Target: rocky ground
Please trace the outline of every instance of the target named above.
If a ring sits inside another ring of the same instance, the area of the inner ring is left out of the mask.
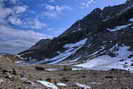
[[[42,84],[36,81],[38,81],[38,80],[51,82],[52,84],[63,83],[66,85],[64,86],[58,85],[56,86],[60,89],[133,89],[133,74],[127,71],[121,70],[117,70],[113,69],[109,71],[103,71],[85,70],[72,70],[71,66],[57,65],[43,65],[45,64],[38,65],[26,66],[22,66],[14,65],[16,64],[12,61],[6,60],[6,58],[2,58],[1,56],[0,61],[4,60],[4,64],[1,62],[0,63],[0,89],[51,89],[53,88],[48,88]],[[85,85],[91,87],[89,88],[82,88],[79,84]]]

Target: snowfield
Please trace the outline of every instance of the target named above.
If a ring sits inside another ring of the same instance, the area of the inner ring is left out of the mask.
[[[75,65],[75,67],[79,67],[80,69],[80,67],[85,69],[96,70],[106,70],[115,69],[119,69],[133,71],[133,58],[129,58],[127,57],[133,53],[127,50],[130,49],[126,46],[122,46],[124,47],[119,47],[119,50],[114,53],[118,56],[114,57],[111,57],[107,55],[100,56],[91,60],[88,59],[88,61],[86,63]]]
[[[95,58],[86,62],[86,63],[75,65],[77,67],[81,67],[86,69],[97,70],[107,70],[109,69],[105,66],[107,66],[116,62],[118,62],[118,60],[116,60],[110,57],[111,56],[103,55],[105,56],[101,56],[97,58]]]

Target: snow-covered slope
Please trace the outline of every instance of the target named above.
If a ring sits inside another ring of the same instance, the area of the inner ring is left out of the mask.
[[[133,58],[129,58],[128,59],[129,55],[133,54],[133,52],[127,50],[130,49],[126,46],[120,47],[119,48],[117,44],[118,51],[113,52],[117,55],[114,57],[112,57],[108,55],[105,55],[97,57],[91,60],[88,59],[88,61],[86,63],[75,65],[77,67],[81,67],[85,69],[98,70],[104,70],[117,69],[121,69],[126,70],[133,71]],[[111,49],[111,50],[115,48],[116,46]]]
[[[85,69],[96,70],[105,70],[118,69],[127,70],[133,72],[133,58],[122,59],[118,58],[113,58],[109,56],[105,55],[98,57],[92,60],[88,61],[85,63],[77,65],[75,65],[75,67],[79,67],[79,70],[81,68]]]
[[[82,47],[84,47],[82,46],[86,43],[87,39],[87,38],[84,39],[78,42],[68,44],[64,45],[64,48],[68,49],[67,50],[61,53],[59,51],[59,55],[58,55],[54,57],[49,59],[45,59],[40,61],[35,61],[31,60],[27,62],[24,62],[23,64],[27,65],[32,64],[55,64],[59,63],[63,61],[70,56],[76,53],[76,51],[77,51]],[[17,64],[21,64],[23,63],[21,62]],[[78,59],[75,59],[76,62]]]

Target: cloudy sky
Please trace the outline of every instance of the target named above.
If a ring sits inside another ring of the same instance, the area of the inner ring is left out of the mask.
[[[17,53],[30,47],[34,44],[41,39],[52,38],[56,36],[57,36],[63,32],[69,27],[77,20],[78,20],[82,18],[92,11],[95,8],[102,8],[106,6],[110,6],[120,4],[125,2],[127,0],[0,0],[0,54],[1,52],[12,53]]]

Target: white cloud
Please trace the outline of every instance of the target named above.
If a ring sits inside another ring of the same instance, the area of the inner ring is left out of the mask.
[[[57,5],[56,7],[56,11],[61,12],[64,10],[70,10],[72,9],[68,6],[59,6]]]
[[[46,5],[46,9],[52,11],[62,12],[60,11],[71,9],[69,6],[64,6],[54,5],[56,6],[50,5]]]
[[[96,0],[85,0],[80,4],[82,4],[81,7],[84,8],[88,8],[90,4],[94,2]]]
[[[8,19],[9,22],[15,25],[23,26],[23,28],[36,29],[42,29],[47,27],[47,24],[38,20],[39,19],[33,19],[35,18],[31,19],[27,19],[26,21],[24,20],[22,20],[18,18],[15,16],[10,16]]]
[[[53,12],[48,11],[44,13],[45,16],[50,17],[56,18],[58,16],[57,12],[53,11]]]
[[[0,8],[0,18],[4,18],[10,14],[11,12],[12,14],[12,10],[8,8]]]
[[[8,2],[13,3],[11,4],[15,4],[20,0],[9,0]],[[5,1],[8,1],[6,0],[0,0],[1,4],[2,3]]]
[[[48,1],[53,3],[54,2],[56,1],[54,0],[48,0]]]
[[[33,19],[35,20],[29,22],[29,25],[31,25],[31,28],[36,29],[42,29],[47,27],[47,24],[41,22],[37,19]]]
[[[8,0],[0,0],[0,24],[7,24],[8,22],[7,18],[8,19],[12,20],[11,21],[11,23],[20,23],[20,19],[17,19],[17,15],[18,16],[22,13],[26,12],[28,7],[27,5],[19,5],[15,4],[20,0],[9,0],[9,3],[13,4],[11,8],[5,7],[5,2],[3,2]],[[13,19],[10,19],[11,18]]]
[[[14,9],[16,14],[22,13],[26,11],[28,7],[25,5],[21,6],[15,6]]]
[[[0,6],[0,24],[6,24],[5,18],[12,13],[12,10],[8,8],[4,9],[6,8],[1,8]]]
[[[1,33],[0,38],[0,52],[16,53],[26,49],[30,47],[34,44],[41,39],[46,38],[50,38],[50,36],[44,35],[38,32],[36,32],[29,30],[23,30],[13,29],[9,27],[3,26],[5,25],[0,25],[0,35]]]
[[[44,13],[45,16],[52,17],[56,17],[61,14],[63,13],[63,11],[69,10],[73,9],[71,7],[67,6],[63,5],[65,6],[53,5],[47,5],[45,6],[46,10]]]
[[[63,33],[64,32],[66,28],[62,28],[64,27],[60,28],[48,28],[47,30],[48,34],[54,37],[56,37]]]
[[[22,20],[21,20],[15,16],[10,16],[8,19],[9,22],[16,25],[22,25],[23,24]]]
[[[55,10],[55,6],[49,5],[47,5],[46,8],[48,10]]]

